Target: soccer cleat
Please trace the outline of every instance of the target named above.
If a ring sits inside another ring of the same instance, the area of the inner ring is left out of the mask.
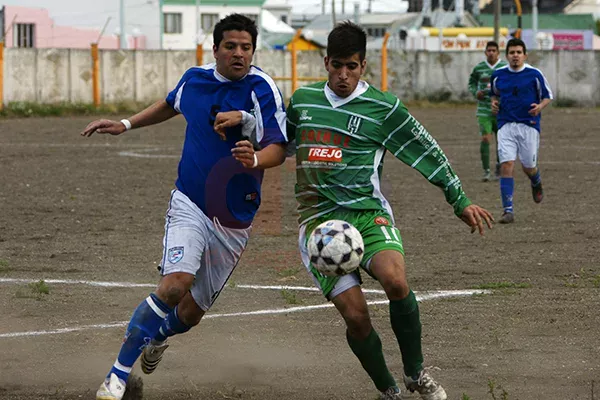
[[[490,170],[484,170],[484,172],[481,180],[484,182],[487,182],[491,180],[491,175]]]
[[[399,388],[395,386],[392,386],[385,391],[380,393],[380,400],[402,400],[402,396],[401,392]]]
[[[109,378],[108,376],[98,390],[96,394],[96,400],[120,400],[123,398],[126,388],[126,382],[118,378],[116,374],[112,373]]]
[[[532,184],[532,193],[533,199],[535,203],[541,203],[543,199],[543,190],[541,182],[538,185],[534,186]]]
[[[504,214],[503,212],[501,219],[500,218],[500,223],[505,224],[513,223],[514,221],[514,214],[511,212],[505,212]]]
[[[143,351],[141,356],[140,363],[142,371],[146,374],[151,374],[156,368],[162,359],[163,353],[169,346],[166,341],[159,345],[156,345],[151,343],[146,346]]]
[[[442,386],[433,379],[426,368],[421,371],[418,376],[412,377],[404,376],[404,382],[408,390],[419,393],[422,400],[446,400],[447,396]]]

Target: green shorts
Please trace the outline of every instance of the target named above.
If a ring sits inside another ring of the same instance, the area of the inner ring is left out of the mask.
[[[307,246],[308,238],[314,229],[320,224],[328,220],[334,219],[347,221],[358,229],[362,236],[365,248],[364,255],[361,262],[361,268],[365,270],[369,275],[373,276],[370,271],[369,264],[373,256],[379,252],[385,250],[394,250],[399,252],[404,256],[404,251],[402,241],[399,230],[392,225],[392,220],[387,212],[380,210],[362,210],[338,209],[310,221],[305,225],[305,230],[301,230],[299,243],[301,247],[301,251],[308,255]],[[322,274],[306,259],[304,261],[306,267],[314,277],[326,298],[341,277],[336,277],[326,276]],[[353,272],[361,280],[359,269]]]
[[[478,116],[477,118],[479,126],[480,131],[480,135],[485,135],[495,133],[497,132],[497,121],[496,117],[490,117]]]

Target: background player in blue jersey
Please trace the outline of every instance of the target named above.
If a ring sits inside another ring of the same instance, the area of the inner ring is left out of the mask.
[[[121,400],[132,366],[143,351],[142,368],[145,373],[153,372],[167,347],[166,338],[186,331],[198,323],[215,301],[238,262],[247,244],[253,218],[260,204],[263,169],[281,165],[285,158],[285,113],[282,96],[271,78],[251,63],[257,40],[257,26],[245,16],[234,14],[221,20],[215,27],[213,34],[215,64],[189,69],[166,99],[158,102],[127,120],[118,121],[100,120],[90,123],[81,134],[88,137],[95,132],[117,135],[129,129],[155,124],[182,113],[187,122],[186,134],[176,182],[176,189],[172,191],[166,216],[163,257],[160,265],[162,277],[156,290],[137,307],[132,316],[118,357],[96,394],[97,400]],[[253,143],[246,139],[249,134],[254,137]],[[255,152],[255,146],[262,149]]]
[[[527,58],[526,47],[523,41],[519,39],[512,39],[507,43],[506,52],[509,65],[497,70],[492,74],[491,87],[493,95],[492,102],[492,110],[497,113],[498,131],[498,154],[501,165],[500,176],[500,185],[503,209],[501,223],[512,223],[514,219],[513,199],[514,185],[514,163],[518,155],[524,171],[530,179],[533,198],[536,203],[540,203],[543,198],[543,189],[538,164],[541,112],[552,100],[553,96],[547,80],[541,71],[525,63]]]

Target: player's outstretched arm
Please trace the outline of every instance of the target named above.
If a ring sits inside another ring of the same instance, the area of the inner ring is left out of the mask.
[[[483,223],[485,222],[489,229],[492,229],[492,225],[494,221],[494,219],[490,212],[485,209],[474,204],[468,205],[470,206],[465,207],[460,217],[465,223],[471,227],[471,233],[473,233],[477,230],[479,231],[480,235],[484,235],[484,227]]]
[[[234,127],[241,124],[243,127],[243,133],[246,133],[246,136],[251,136],[249,135],[256,127],[256,119],[252,115],[245,111],[241,110],[235,110],[237,111],[220,112],[215,116],[214,128],[215,132],[220,136],[222,140],[226,140],[226,128]]]
[[[269,145],[259,151],[255,151],[251,142],[244,139],[243,141],[237,142],[235,146],[231,151],[234,158],[242,163],[247,168],[267,169],[281,165],[285,161],[286,151],[285,144],[275,143]]]
[[[123,122],[104,119],[94,121],[87,125],[81,135],[88,137],[94,133],[118,135],[130,129],[156,124],[167,120],[178,114],[165,100],[160,100],[142,111],[129,118],[130,127],[125,126]]]

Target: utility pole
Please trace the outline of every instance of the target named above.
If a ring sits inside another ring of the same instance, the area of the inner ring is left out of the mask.
[[[331,0],[331,4],[332,20],[333,26],[334,28],[337,22],[336,19],[336,17],[335,0]]]
[[[325,13],[325,4],[326,0],[321,0],[321,14],[324,15]]]
[[[372,0],[368,0],[368,4],[367,13],[369,13],[369,15],[372,11]]]
[[[200,4],[200,0],[196,0],[195,3],[196,23],[196,44],[200,44],[200,37],[199,33],[201,28],[200,14],[199,9]]]
[[[500,43],[500,18],[502,7],[502,1],[500,0],[493,0],[495,1],[494,14],[494,41],[496,41],[496,43]]]
[[[164,26],[163,5],[163,1],[165,0],[158,0],[159,16],[159,35],[160,49],[162,50],[164,47]]]
[[[533,39],[534,37],[533,44],[533,49],[537,49],[538,48],[537,44],[538,22],[538,0],[532,0],[532,21]]]
[[[126,40],[125,21],[125,6],[124,4],[125,0],[120,0],[120,20],[119,49],[123,49],[127,48]]]
[[[342,15],[345,15],[345,0],[342,0]]]
[[[354,22],[355,24],[359,24],[360,22],[360,4],[357,2],[355,2],[354,5]]]

